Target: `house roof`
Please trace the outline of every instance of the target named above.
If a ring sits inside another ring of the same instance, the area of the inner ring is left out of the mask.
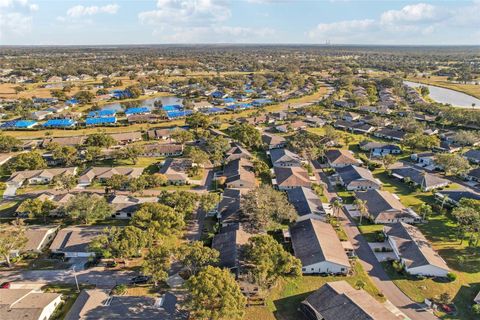
[[[62,295],[55,293],[51,293],[35,292],[30,289],[0,289],[0,312],[2,320],[36,319],[39,319],[44,309]]]
[[[226,152],[226,156],[225,161],[228,162],[241,158],[251,159],[252,158],[252,154],[247,150],[238,144],[234,143],[233,142],[231,149]]]
[[[290,232],[295,256],[301,260],[303,266],[307,266],[321,262],[326,261],[338,264],[346,267],[350,267],[349,260],[335,231],[332,226],[328,223],[323,222],[319,220],[307,219],[308,220],[301,221],[290,227]]]
[[[345,281],[337,281],[335,282],[328,282],[319,289],[307,297],[302,303],[309,306],[317,312],[322,315],[323,319],[328,320],[400,320],[401,318],[396,316],[384,306],[363,290],[357,290]]]
[[[10,177],[8,181],[17,182],[23,182],[24,180],[43,177],[52,178],[58,175],[75,175],[77,167],[69,167],[67,168],[53,168],[34,170],[29,170],[14,172]]]
[[[330,149],[325,152],[325,156],[327,159],[329,163],[334,164],[353,165],[357,165],[361,162],[360,161],[354,157],[352,153],[347,150],[343,149]]]
[[[160,169],[159,173],[163,174],[170,180],[187,180],[188,178],[187,169],[191,168],[193,162],[189,159],[170,158],[166,160],[164,164]]]
[[[212,244],[212,248],[216,249],[220,253],[219,260],[219,266],[224,267],[231,268],[238,267],[238,259],[239,255],[240,247],[248,242],[248,240],[251,236],[249,233],[245,232],[241,226],[237,225],[236,226],[228,228],[214,236]]]
[[[401,167],[399,168],[394,168],[391,170],[393,174],[398,176],[402,178],[402,179],[407,177],[416,184],[421,186],[426,189],[444,185],[450,183],[450,181],[429,173],[428,172],[411,167]]]
[[[47,138],[42,141],[41,145],[44,147],[51,143],[55,143],[60,145],[63,146],[75,146],[82,145],[84,142],[86,138],[85,136],[74,136],[72,137],[65,137]]]
[[[181,153],[183,150],[183,145],[179,144],[161,143],[157,143],[159,144],[150,144],[144,145],[144,154],[155,153],[166,154],[171,153],[169,154],[176,153]]]
[[[137,132],[115,133],[109,135],[118,142],[131,141],[142,140],[142,136],[141,132]]]
[[[412,268],[429,265],[432,265],[448,271],[449,269],[444,260],[434,251],[429,242],[420,231],[417,227],[401,222],[383,227],[387,236],[393,239],[400,256],[404,261],[408,268]]]
[[[133,178],[139,177],[143,172],[144,168],[128,167],[91,167],[80,176],[79,179],[82,182],[90,182],[97,178],[98,179],[107,179],[115,175],[124,175]]]
[[[378,129],[377,134],[380,135],[393,138],[402,139],[403,139],[406,134],[406,132],[398,130],[387,128],[383,128],[379,130]]]
[[[102,234],[104,228],[100,226],[71,226],[58,231],[57,235],[50,246],[50,250],[54,251],[69,252],[88,252],[88,246],[91,241],[96,237]]]
[[[375,179],[371,171],[365,168],[356,166],[349,165],[341,168],[337,168],[336,171],[339,175],[344,183],[347,185],[355,181],[368,181],[373,183],[377,185],[381,185],[381,183]]]
[[[299,216],[302,216],[318,212],[323,210],[322,203],[319,197],[315,193],[312,189],[304,187],[297,187],[292,189],[288,189],[287,192],[289,202],[294,206]]]
[[[355,194],[356,198],[363,200],[366,204],[367,209],[369,214],[373,216],[375,220],[379,218],[383,220],[396,219],[404,217],[411,217],[415,214],[403,205],[393,194],[387,191],[377,190],[370,190],[362,192],[356,192]]]
[[[451,200],[455,202],[458,202],[463,198],[471,199],[480,200],[480,194],[476,193],[466,190],[443,190],[445,191],[440,191],[436,193],[439,194],[444,197],[445,196],[446,196]]]
[[[217,208],[217,211],[220,215],[220,222],[231,222],[230,220],[234,221],[238,221],[239,217],[238,217],[240,209],[240,203],[241,191],[237,189],[226,188],[223,193],[220,201]]]
[[[277,145],[284,144],[286,141],[287,140],[283,137],[278,135],[267,133],[263,133],[262,136],[262,141],[264,144],[271,145]]]
[[[240,180],[247,182],[248,186],[254,187],[256,184],[256,180],[255,175],[253,171],[253,165],[250,161],[245,158],[239,158],[229,162],[225,165],[223,174],[226,178],[226,183],[231,183]]]
[[[299,165],[301,165],[301,161],[302,161],[301,157],[297,154],[287,149],[283,148],[279,149],[276,149],[270,150],[270,156],[272,164],[275,166],[282,162],[295,162]]]
[[[469,159],[474,159],[476,161],[480,161],[480,149],[474,150],[473,149],[463,153],[465,154],[463,155]]]
[[[392,150],[401,150],[401,149],[398,145],[386,143],[370,141],[365,141],[364,143],[360,143],[361,148],[365,150],[379,149]]]
[[[25,232],[25,235],[27,239],[27,244],[26,242],[25,246],[21,249],[25,251],[39,250],[47,234],[55,231],[59,226],[28,226]]]
[[[277,185],[283,187],[311,187],[311,182],[309,178],[308,173],[303,167],[274,167],[275,177]]]
[[[471,170],[467,173],[467,176],[478,178],[480,179],[480,168],[475,168]]]

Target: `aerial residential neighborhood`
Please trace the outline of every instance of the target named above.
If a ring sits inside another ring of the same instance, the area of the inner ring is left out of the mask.
[[[106,2],[91,0],[79,4],[59,1],[0,1],[0,320],[108,319],[389,320],[480,319],[480,52],[477,26],[480,9],[478,1],[411,3],[379,1],[208,1],[182,0]]]

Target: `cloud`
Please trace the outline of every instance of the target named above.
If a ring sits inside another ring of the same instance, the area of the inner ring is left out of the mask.
[[[38,11],[39,7],[38,4],[33,4],[28,1],[30,0],[0,0],[0,8],[14,8],[15,6],[20,7],[24,9],[26,9],[30,11]]]
[[[397,24],[426,22],[437,21],[443,18],[444,16],[437,7],[430,4],[419,3],[417,4],[404,6],[401,10],[389,10],[383,13],[380,18],[380,23],[388,25]]]
[[[360,32],[364,32],[371,29],[376,24],[374,20],[370,19],[364,19],[362,20],[348,20],[330,23],[322,23],[317,25],[317,27],[312,30],[308,34],[310,38],[314,39],[318,38],[322,38],[326,40],[328,37],[349,34],[354,32],[358,33]]]
[[[77,5],[72,7],[67,10],[67,16],[74,18],[76,18],[84,16],[90,16],[102,13],[111,14],[116,14],[119,8],[120,7],[116,4],[107,4],[109,5],[99,6],[89,6]]]
[[[39,7],[38,4],[31,3],[29,0],[0,0],[0,38],[8,38],[12,36],[15,38],[21,37],[31,31],[33,18],[31,12],[38,11]]]

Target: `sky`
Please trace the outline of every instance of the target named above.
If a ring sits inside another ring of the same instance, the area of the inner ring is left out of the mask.
[[[371,1],[349,0],[99,0],[0,0],[0,45],[94,45],[117,44],[236,43],[297,44],[346,44],[373,45],[480,45],[480,0],[468,1],[401,1],[383,0]]]

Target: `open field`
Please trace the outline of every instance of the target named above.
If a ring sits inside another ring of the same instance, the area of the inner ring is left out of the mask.
[[[475,97],[480,99],[480,84],[477,85],[473,84],[464,84],[454,83],[447,80],[447,77],[442,76],[432,76],[428,78],[418,77],[411,77],[407,78],[407,80],[436,86],[445,88],[461,92]]]

